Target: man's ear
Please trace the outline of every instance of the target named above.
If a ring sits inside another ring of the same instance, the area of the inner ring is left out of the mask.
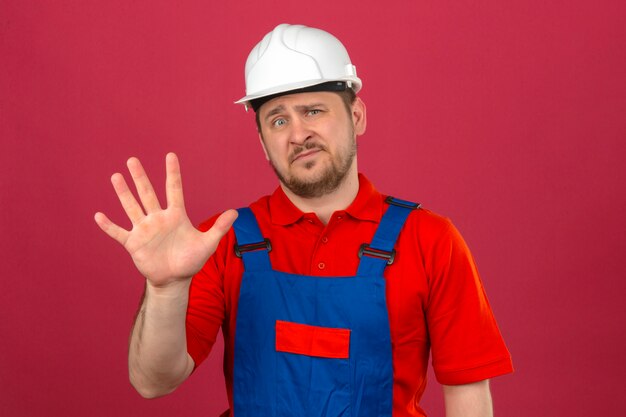
[[[351,114],[354,126],[354,131],[357,136],[364,134],[366,130],[367,121],[366,116],[366,107],[363,101],[357,96],[352,106],[352,112]]]
[[[260,131],[258,133],[260,142],[264,153],[267,160],[269,161],[269,156],[266,148],[264,142],[264,140]]]

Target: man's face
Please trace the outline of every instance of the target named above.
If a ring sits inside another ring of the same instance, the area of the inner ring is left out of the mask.
[[[313,92],[281,96],[264,103],[259,110],[260,132],[262,142],[267,158],[282,184],[295,194],[304,198],[320,197],[337,189],[351,172],[356,174],[356,137],[365,131],[365,109],[363,103],[357,98],[349,113],[340,95],[330,92]]]

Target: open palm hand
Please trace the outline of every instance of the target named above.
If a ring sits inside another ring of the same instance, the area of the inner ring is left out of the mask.
[[[191,224],[185,210],[179,162],[175,154],[171,153],[166,156],[166,186],[167,208],[163,209],[160,205],[153,188],[139,160],[131,157],[127,164],[141,203],[134,197],[122,175],[117,173],[112,176],[111,180],[120,201],[133,226],[129,232],[111,221],[102,213],[96,213],[95,221],[104,232],[124,246],[131,256],[137,268],[148,280],[150,284],[156,287],[162,287],[177,281],[188,279],[201,269],[208,258],[214,253],[221,238],[225,235],[237,216],[236,211],[228,210],[219,217],[211,229],[206,232],[200,232]]]

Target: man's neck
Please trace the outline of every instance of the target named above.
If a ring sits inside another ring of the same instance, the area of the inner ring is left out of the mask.
[[[289,199],[298,209],[305,213],[314,212],[323,224],[328,224],[333,213],[339,210],[345,210],[355,199],[359,190],[359,184],[358,173],[355,166],[337,189],[330,193],[320,197],[310,198],[305,198],[298,196],[281,184],[281,186]]]

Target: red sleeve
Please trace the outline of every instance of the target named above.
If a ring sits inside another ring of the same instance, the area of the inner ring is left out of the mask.
[[[189,296],[189,300],[186,317],[186,328],[187,350],[194,361],[196,368],[209,355],[225,316],[225,306],[223,280],[223,257],[218,256],[224,249],[226,239],[224,237],[213,256],[212,255],[204,266],[192,279]],[[199,226],[200,231],[206,231],[212,226],[218,216],[216,216]]]
[[[479,381],[513,371],[510,355],[501,336],[481,282],[475,263],[467,246],[457,229],[448,221],[448,227],[436,242],[428,255],[432,270],[429,274],[429,299],[426,312],[431,343],[433,366],[437,379],[441,384],[452,385],[464,384]]]

